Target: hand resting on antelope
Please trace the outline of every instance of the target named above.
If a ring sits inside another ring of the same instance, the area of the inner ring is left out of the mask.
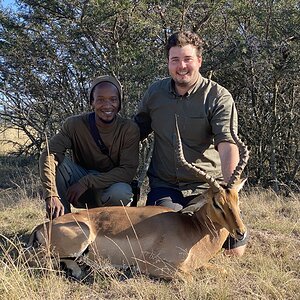
[[[152,276],[171,280],[178,273],[188,273],[203,266],[220,251],[224,242],[229,234],[238,239],[245,239],[246,229],[240,215],[238,193],[246,180],[239,179],[248,159],[248,150],[233,131],[233,137],[239,148],[240,160],[227,185],[222,186],[211,177],[185,160],[178,128],[176,123],[177,148],[176,152],[178,159],[183,166],[198,176],[204,178],[210,187],[204,195],[199,196],[198,210],[191,215],[175,212],[170,209],[159,206],[135,207],[103,207],[67,214],[39,226],[34,229],[30,237],[29,246],[49,246],[53,255],[57,255],[71,270],[74,277],[81,278],[81,271],[76,262],[80,257],[85,256],[88,261],[96,261],[100,257],[109,260],[111,264],[117,267],[128,266],[134,266],[142,273]]]

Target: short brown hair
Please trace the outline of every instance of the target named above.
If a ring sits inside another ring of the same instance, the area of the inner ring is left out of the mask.
[[[196,33],[189,31],[180,31],[182,32],[178,32],[174,33],[169,37],[165,48],[166,52],[167,58],[169,57],[169,50],[173,47],[183,47],[187,45],[191,45],[195,47],[197,51],[197,56],[202,56],[203,45],[203,41]]]

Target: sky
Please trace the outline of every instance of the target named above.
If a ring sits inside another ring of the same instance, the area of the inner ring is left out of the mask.
[[[4,8],[6,8],[10,6],[14,6],[13,5],[15,1],[13,0],[0,0]]]

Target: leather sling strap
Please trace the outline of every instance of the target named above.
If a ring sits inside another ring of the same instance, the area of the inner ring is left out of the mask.
[[[102,153],[108,157],[113,164],[115,167],[116,165],[109,154],[109,150],[107,146],[104,143],[100,135],[96,125],[95,117],[95,113],[94,112],[89,114],[89,125],[91,133],[97,145]]]

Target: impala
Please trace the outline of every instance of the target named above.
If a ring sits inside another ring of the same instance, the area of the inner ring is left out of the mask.
[[[218,253],[229,234],[238,239],[243,239],[247,231],[240,215],[238,191],[242,188],[244,180],[239,179],[249,157],[247,148],[232,130],[232,135],[239,148],[240,160],[227,185],[223,186],[210,176],[185,160],[178,128],[176,120],[177,147],[176,151],[178,159],[183,166],[198,176],[205,179],[210,187],[205,194],[197,197],[198,205],[198,210],[191,215],[175,212],[167,208],[158,206],[136,207],[101,207],[64,215],[35,228],[30,237],[29,246],[49,246],[51,253],[56,254],[71,270],[73,276],[80,278],[82,273],[76,262],[82,257],[91,262],[96,262],[101,258],[108,259],[115,267],[134,266],[142,273],[161,278],[170,279],[177,274],[187,273],[206,265],[210,259]]]

